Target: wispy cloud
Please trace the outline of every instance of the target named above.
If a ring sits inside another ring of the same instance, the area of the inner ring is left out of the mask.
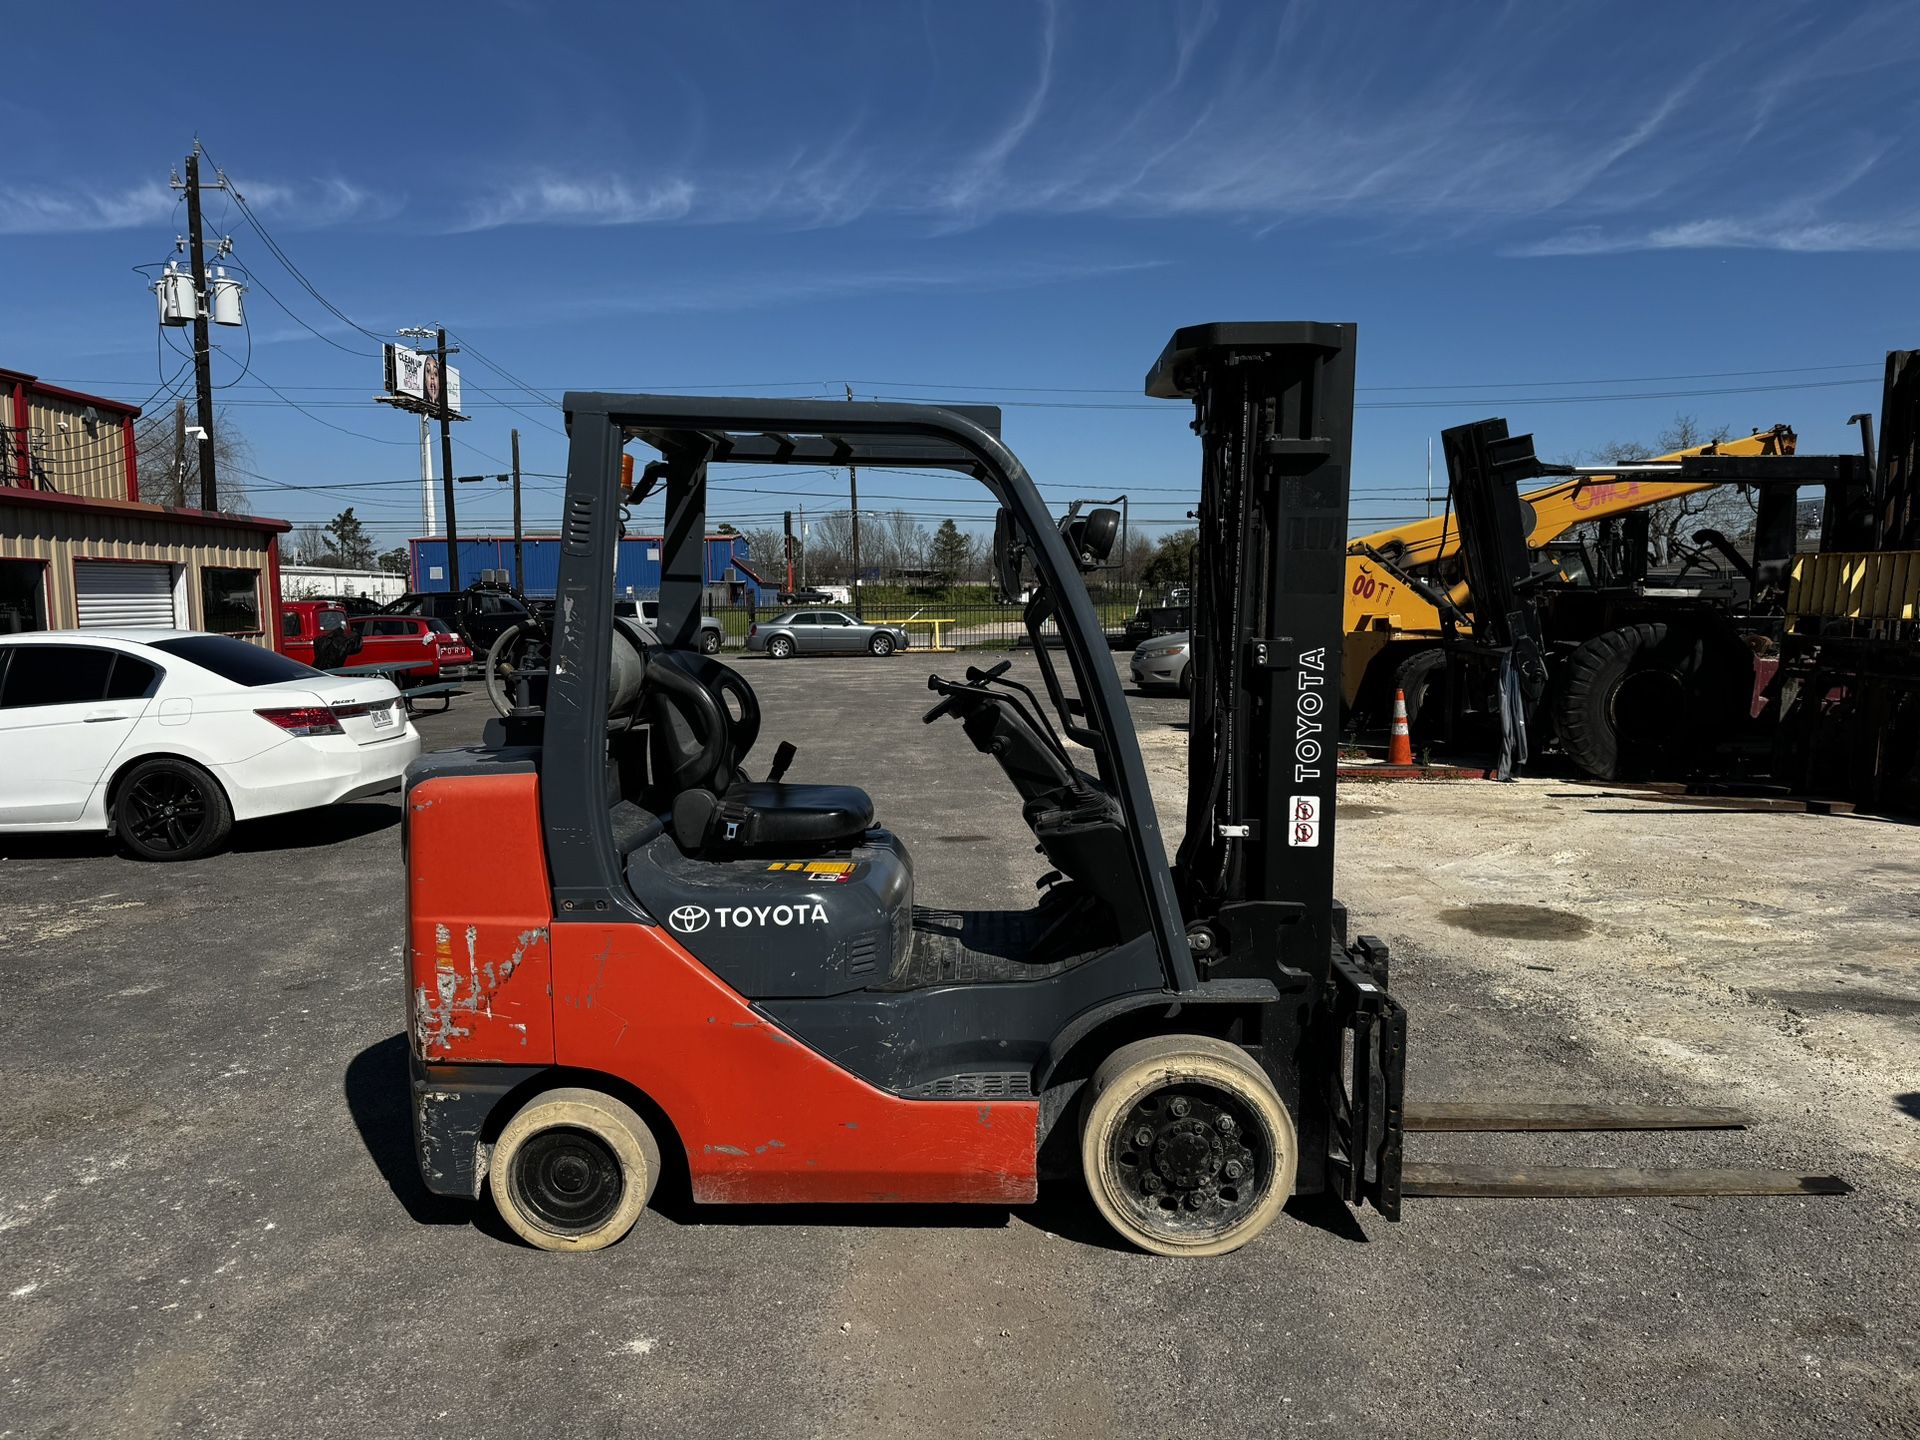
[[[526,224],[632,225],[684,219],[692,213],[695,191],[690,181],[675,178],[653,183],[638,183],[616,177],[573,179],[549,176],[495,192],[477,202],[458,229],[471,231]]]
[[[994,42],[1025,62],[982,69],[965,61],[980,48],[957,10],[923,7],[911,21],[938,62],[904,92],[865,86],[849,116],[840,90],[824,101],[816,81],[762,97],[801,139],[769,146],[764,126],[721,127],[652,169],[556,172],[482,196],[460,225],[846,224],[872,215],[916,222],[937,233],[1018,217],[1206,218],[1265,232],[1333,220],[1414,245],[1463,240],[1518,254],[1569,254],[1654,245],[1764,243],[1803,249],[1904,246],[1911,226],[1885,212],[1920,179],[1914,124],[1873,96],[1920,60],[1920,30],[1871,13],[1844,23],[1831,17],[1831,0],[1762,0],[1751,32],[1731,37],[1711,15],[1677,14],[1665,45],[1648,48],[1605,7],[1388,5],[1372,25],[1317,5],[1237,6],[1194,0],[1137,26],[1115,27],[1105,6],[1048,0],[1031,8],[1026,32]],[[1875,195],[1835,218],[1829,177],[1876,175]],[[1789,185],[1800,201],[1790,217],[1773,208]],[[1718,217],[1696,220],[1706,196]],[[1863,136],[1881,141],[1862,161]]]
[[[173,224],[182,195],[167,184],[154,181],[119,188],[82,183],[65,186],[23,186],[0,196],[0,235],[49,235],[166,227]],[[247,183],[242,192],[264,216],[296,228],[316,228],[384,213],[392,209],[364,188],[338,178],[296,183],[268,181]]]
[[[78,186],[58,189],[28,187],[10,190],[0,201],[0,234],[24,235],[105,231],[166,224],[180,196],[164,184],[152,182],[119,189],[97,189]]]
[[[1786,221],[1762,218],[1709,217],[1640,229],[1611,230],[1583,225],[1544,239],[1511,248],[1507,253],[1523,257],[1587,256],[1661,250],[1753,249],[1808,253],[1920,250],[1920,213],[1874,220]]]

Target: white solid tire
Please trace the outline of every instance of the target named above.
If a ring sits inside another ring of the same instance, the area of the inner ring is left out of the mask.
[[[1088,1084],[1081,1133],[1082,1172],[1097,1209],[1117,1233],[1146,1252],[1166,1256],[1207,1257],[1229,1253],[1250,1241],[1276,1219],[1292,1194],[1297,1173],[1298,1147],[1295,1127],[1266,1074],[1239,1048],[1207,1036],[1174,1035],[1148,1038],[1119,1048],[1103,1062]],[[1267,1188],[1245,1214],[1227,1228],[1212,1234],[1187,1235],[1148,1226],[1127,1196],[1124,1181],[1113,1163],[1111,1140],[1140,1097],[1155,1089],[1183,1082],[1205,1084],[1224,1090],[1260,1121],[1269,1158]]]
[[[661,1161],[658,1143],[646,1123],[628,1104],[602,1092],[576,1086],[547,1091],[533,1097],[512,1117],[496,1141],[488,1167],[488,1183],[496,1209],[516,1235],[535,1247],[552,1251],[593,1251],[609,1246],[626,1234],[644,1210],[659,1179]],[[621,1166],[622,1188],[618,1203],[606,1218],[589,1230],[568,1233],[544,1224],[517,1192],[514,1164],[528,1141],[542,1132],[558,1126],[586,1131],[606,1145]]]

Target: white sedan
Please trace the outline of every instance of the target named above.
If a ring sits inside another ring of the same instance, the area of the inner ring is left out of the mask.
[[[108,629],[0,635],[0,831],[108,831],[141,859],[196,859],[224,843],[234,821],[319,807],[395,789],[422,746],[393,684],[384,678],[333,677],[256,645],[198,632],[148,629]]]

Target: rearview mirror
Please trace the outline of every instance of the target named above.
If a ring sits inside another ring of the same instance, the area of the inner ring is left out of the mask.
[[[1118,534],[1121,516],[1117,509],[1101,507],[1093,510],[1082,516],[1070,516],[1062,525],[1062,533],[1073,553],[1076,564],[1082,569],[1091,569],[1103,564],[1112,550]]]

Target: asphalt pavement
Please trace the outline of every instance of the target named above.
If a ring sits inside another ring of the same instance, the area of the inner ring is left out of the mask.
[[[1771,1435],[1916,1434],[1916,1214],[1908,1171],[1866,1161],[1818,1123],[1750,1140],[1742,1162],[1846,1169],[1860,1189],[1842,1200],[1410,1202],[1402,1223],[1306,1201],[1247,1250],[1212,1262],[1148,1258],[1120,1247],[1069,1183],[1028,1209],[723,1209],[669,1196],[611,1251],[562,1257],[515,1244],[486,1207],[431,1199],[415,1177],[406,1117],[399,807],[387,798],[239,829],[232,852],[185,865],[139,865],[98,840],[0,838],[0,1155],[0,1435],[747,1437],[772,1436]],[[767,712],[763,743],[800,746],[789,779],[860,782],[914,853],[925,903],[1023,904],[1042,867],[1006,782],[950,722],[922,726],[928,665],[956,673],[965,659],[908,654],[887,660],[741,661]],[[1412,1013],[1415,1092],[1695,1100],[1580,1038],[1550,1007],[1515,1013],[1447,955],[1475,939],[1457,932],[1401,950],[1396,985]],[[1702,1136],[1623,1136],[1529,1143],[1538,1158],[1666,1164],[1716,1153]],[[430,746],[471,742],[486,712],[477,692],[418,724]],[[1136,724],[1164,738],[1185,716],[1180,700],[1135,698]],[[1366,894],[1346,895],[1365,930]]]

